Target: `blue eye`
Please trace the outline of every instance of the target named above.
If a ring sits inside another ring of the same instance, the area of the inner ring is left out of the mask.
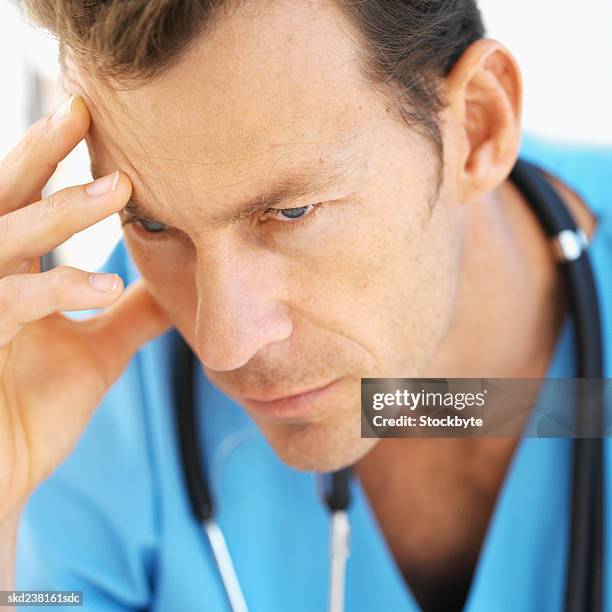
[[[162,232],[166,229],[165,225],[159,222],[151,220],[145,219],[138,219],[137,222],[142,228],[144,230],[149,233],[157,233]]]
[[[309,206],[305,206],[303,207],[283,209],[279,209],[280,214],[285,217],[289,219],[294,219],[298,218],[302,216],[309,210]]]
[[[309,215],[312,211],[321,206],[321,203],[299,207],[279,209],[280,208],[270,208],[265,211],[265,214],[270,216],[281,222],[289,222]]]

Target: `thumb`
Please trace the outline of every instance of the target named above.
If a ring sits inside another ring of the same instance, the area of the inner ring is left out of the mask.
[[[170,321],[149,292],[144,281],[140,280],[128,287],[119,300],[100,314],[82,323],[96,353],[106,381],[109,386],[119,377],[132,357],[143,344],[166,331],[170,326]]]

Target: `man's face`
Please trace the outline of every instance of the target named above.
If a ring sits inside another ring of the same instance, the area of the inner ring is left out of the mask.
[[[282,460],[300,469],[329,470],[357,461],[374,443],[360,438],[360,377],[412,377],[420,374],[449,327],[455,297],[460,241],[460,217],[446,179],[438,195],[438,163],[433,145],[402,123],[388,99],[365,79],[358,58],[359,47],[343,14],[329,3],[285,1],[253,3],[225,15],[163,79],[129,91],[107,92],[82,73],[73,73],[74,89],[86,97],[94,124],[88,142],[97,174],[122,169],[133,181],[135,202],[156,222],[134,218],[130,212],[122,213],[127,245],[151,291],[199,357],[210,380],[249,412]],[[284,401],[266,402],[325,386],[325,390]],[[453,151],[446,152],[446,167]]]

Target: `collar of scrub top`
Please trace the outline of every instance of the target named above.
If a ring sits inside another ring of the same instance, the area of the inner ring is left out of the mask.
[[[538,168],[519,159],[509,177],[526,198],[555,251],[567,291],[576,342],[577,378],[603,378],[603,352],[597,291],[588,254],[588,239],[578,227],[563,201]],[[603,603],[603,442],[600,438],[575,438],[574,443],[573,466],[573,492],[571,512],[570,545],[566,584],[565,612],[601,612]],[[194,380],[197,360],[188,345],[180,338],[175,350],[173,382],[177,431],[184,477],[192,512],[206,533],[232,612],[247,612],[248,608],[236,574],[225,538],[214,516],[214,505],[202,461],[202,445],[199,439]],[[322,495],[331,514],[329,612],[341,612],[344,608],[345,572],[349,551],[349,522],[348,518],[350,467],[320,477]],[[575,412],[577,434],[583,429],[590,431],[603,431],[600,412],[580,409]]]

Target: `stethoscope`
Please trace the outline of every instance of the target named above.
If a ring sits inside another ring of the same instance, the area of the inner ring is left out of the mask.
[[[603,378],[603,353],[598,299],[594,277],[587,251],[588,240],[576,224],[562,200],[535,166],[519,160],[509,176],[530,203],[542,227],[557,251],[559,264],[565,282],[575,336],[578,378]],[[604,525],[603,512],[603,438],[579,438],[574,439],[570,539],[566,577],[565,612],[602,612],[602,602]],[[248,609],[223,532],[215,518],[215,509],[203,460],[202,444],[198,434],[198,412],[196,408],[195,386],[197,361],[186,342],[179,340],[174,361],[174,393],[177,427],[183,473],[192,512],[205,533],[232,612],[244,612]],[[349,555],[349,537],[350,467],[337,472],[320,476],[322,496],[330,514],[330,566],[328,612],[341,612],[344,608],[346,563]],[[575,410],[576,426],[579,432],[582,422],[593,417],[585,411]],[[591,420],[582,424],[593,432]],[[602,431],[600,414],[597,430]]]

